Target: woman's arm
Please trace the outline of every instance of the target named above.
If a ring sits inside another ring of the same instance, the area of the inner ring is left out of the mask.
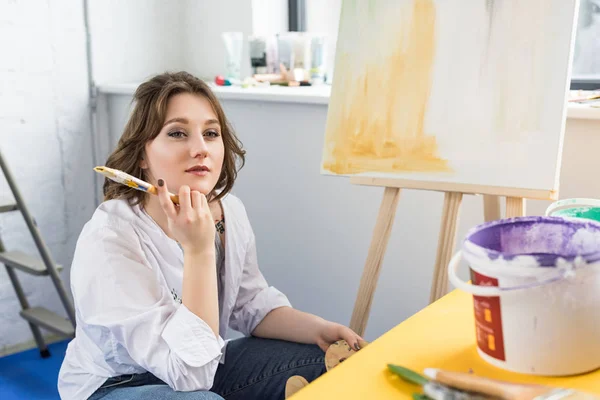
[[[159,178],[158,183],[158,196],[161,207],[168,219],[168,232],[181,244],[184,254],[184,267],[182,297],[183,304],[192,312],[208,324],[217,338],[219,334],[219,316],[216,269],[216,260],[214,242],[216,234],[211,212],[206,197],[198,191],[190,191],[190,187],[183,185],[179,190],[180,205],[176,207],[171,200],[168,190],[167,183]]]
[[[306,343],[311,344],[315,343],[319,333],[326,321],[320,317],[297,310],[290,307],[280,307],[268,313],[265,317],[252,333],[253,336],[291,341],[301,343]]]
[[[357,351],[365,344],[364,340],[350,329],[340,324],[334,323],[317,316],[288,307],[281,307],[270,311],[252,333],[255,336],[264,338],[279,339],[301,343],[316,344],[324,351],[333,343],[338,340],[343,339]]]
[[[216,337],[219,337],[219,324],[218,303],[217,282],[215,253],[213,249],[212,253],[200,253],[184,252],[184,266],[182,296],[182,303],[192,312],[208,324]]]

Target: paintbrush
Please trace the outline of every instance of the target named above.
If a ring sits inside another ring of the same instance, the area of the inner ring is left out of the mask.
[[[600,99],[600,93],[595,92],[595,93],[587,95],[587,96],[572,98],[567,101],[569,102],[585,102],[591,100],[595,100]]]
[[[600,397],[570,389],[553,387],[543,385],[523,384],[509,382],[479,377],[472,374],[447,371],[431,368],[424,370],[424,375],[428,377],[433,381],[442,385],[470,392],[473,392],[504,400],[585,400],[600,399]]]
[[[398,365],[388,364],[388,369],[405,381],[423,388],[423,394],[413,393],[413,400],[486,400],[491,398],[488,396],[474,392],[466,391],[451,387],[437,382],[407,368]]]
[[[157,188],[151,184],[137,178],[119,170],[110,168],[103,166],[97,166],[93,170],[103,175],[109,179],[118,183],[125,185],[134,189],[149,193],[154,195],[158,195]],[[169,193],[170,197],[174,204],[179,204],[179,196]]]

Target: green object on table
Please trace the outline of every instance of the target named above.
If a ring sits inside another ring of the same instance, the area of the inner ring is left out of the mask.
[[[578,218],[582,218],[594,220],[600,222],[600,207],[573,207],[575,208],[570,208],[556,211],[551,215],[556,216],[569,217]]]
[[[407,368],[398,365],[388,364],[388,368],[394,373],[399,376],[404,380],[408,382],[416,385],[423,386],[430,381],[429,379]]]
[[[413,400],[431,400],[431,398],[424,394],[414,393],[413,394],[412,396]]]

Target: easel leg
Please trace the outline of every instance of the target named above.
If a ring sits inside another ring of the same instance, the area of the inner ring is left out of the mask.
[[[486,222],[493,221],[501,219],[500,200],[499,196],[489,195],[483,195],[484,205],[484,219]]]
[[[442,217],[437,251],[436,262],[432,283],[430,295],[430,303],[434,302],[443,296],[447,293],[448,283],[447,267],[452,255],[454,248],[456,235],[457,225],[462,197],[462,193],[452,192],[446,192],[444,200],[444,207]]]
[[[513,197],[506,197],[506,217],[509,218],[523,216],[525,215],[525,199],[521,198]]]
[[[391,231],[397,208],[400,192],[400,188],[386,187],[379,211],[361,281],[350,324],[350,328],[354,330],[361,337],[364,333],[369,315],[373,297]]]

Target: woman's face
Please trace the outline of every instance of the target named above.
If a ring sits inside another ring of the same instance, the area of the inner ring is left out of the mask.
[[[181,93],[173,96],[168,100],[166,117],[160,132],[154,139],[145,145],[145,156],[141,163],[141,167],[146,170],[149,182],[155,185],[158,179],[163,179],[167,184],[169,191],[173,193],[178,193],[180,187],[185,185],[206,195],[213,190],[220,176],[224,158],[224,146],[221,134],[221,126],[211,104],[204,96],[188,93]]]

